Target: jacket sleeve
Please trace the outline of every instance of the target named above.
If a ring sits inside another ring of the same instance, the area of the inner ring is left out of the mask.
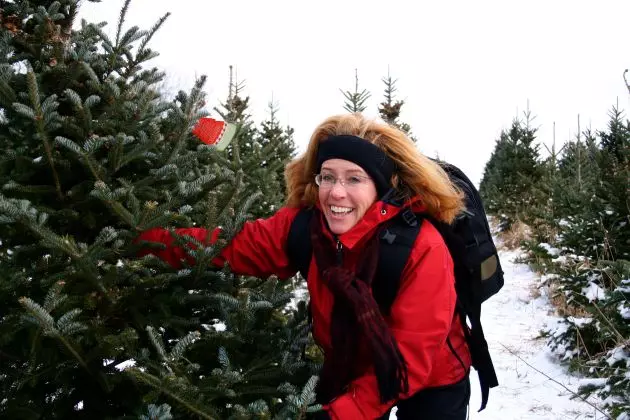
[[[241,230],[211,263],[220,267],[227,263],[235,274],[250,275],[263,278],[272,275],[276,275],[283,280],[295,274],[296,270],[291,267],[285,248],[291,223],[300,209],[294,208],[283,208],[269,218],[246,222]],[[161,228],[154,228],[140,234],[136,241],[158,242],[163,244],[167,247],[161,250],[145,249],[141,251],[140,256],[152,253],[168,263],[174,267],[180,267],[184,260],[194,263],[182,247],[173,246],[174,239],[168,230]],[[201,242],[206,242],[207,230],[203,228],[181,228],[175,230],[176,234],[190,236]],[[217,228],[210,236],[210,243],[214,243],[218,238],[220,232]]]
[[[408,366],[409,391],[403,398],[409,397],[426,387],[433,365],[434,358],[438,351],[445,343],[451,328],[456,301],[455,283],[452,260],[449,252],[439,233],[429,224],[425,222],[402,275],[401,287],[393,304],[388,323]],[[327,408],[334,420],[359,419],[374,419],[383,415],[397,401],[381,404],[376,377],[373,373],[369,373],[352,382],[346,393],[334,400]]]

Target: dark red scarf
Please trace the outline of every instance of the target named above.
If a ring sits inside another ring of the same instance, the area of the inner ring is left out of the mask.
[[[321,212],[316,211],[311,223],[311,239],[314,253],[321,278],[335,297],[331,320],[331,341],[332,351],[326,355],[317,389],[318,401],[326,403],[344,393],[348,385],[362,373],[356,363],[359,352],[359,343],[367,343],[378,384],[381,402],[385,403],[408,391],[408,376],[406,364],[397,344],[372,295],[371,286],[374,279],[378,260],[378,233],[368,240],[362,251],[355,272],[339,266],[337,260],[337,251],[323,232]]]

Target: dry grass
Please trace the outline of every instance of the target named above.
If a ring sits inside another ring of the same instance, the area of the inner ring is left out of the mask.
[[[501,242],[501,246],[510,249],[514,249],[520,247],[525,240],[531,239],[531,231],[529,227],[521,221],[517,221],[512,224],[510,229],[498,235]]]
[[[548,287],[549,287],[549,299],[554,308],[556,309],[557,315],[564,317],[572,316],[577,317],[589,317],[592,315],[582,307],[569,304],[566,297],[564,293],[558,291],[558,285],[553,282],[551,282]]]
[[[538,298],[542,295],[541,288],[545,286],[540,286],[533,284],[532,284],[529,289],[531,298],[533,299],[537,299]]]

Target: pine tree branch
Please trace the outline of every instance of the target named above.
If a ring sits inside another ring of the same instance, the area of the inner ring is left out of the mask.
[[[175,145],[166,163],[166,164],[170,164],[178,157],[179,153],[185,142],[190,131],[192,122],[197,114],[202,98],[202,89],[206,82],[207,78],[206,76],[201,76],[195,83],[186,103],[184,105],[183,113],[184,120]]]
[[[209,191],[206,202],[206,219],[205,223],[207,230],[205,241],[206,245],[210,243],[211,239],[214,229],[217,225],[217,206],[216,193],[213,191]]]
[[[628,341],[618,330],[612,322],[609,317],[606,316],[595,302],[592,302],[592,304],[604,320],[610,327],[616,336],[619,344],[623,344]]]
[[[63,201],[63,194],[61,188],[60,182],[54,163],[52,153],[52,149],[45,130],[44,121],[39,95],[35,73],[33,71],[30,67],[27,75],[29,94],[32,105],[35,111],[36,128],[42,140],[49,165],[50,165],[57,194],[59,199]]]
[[[124,4],[120,12],[117,26],[116,37],[115,45],[118,49],[120,43],[122,31],[122,29],[126,16],[129,6],[131,0],[125,0]]]
[[[168,12],[164,15],[153,25],[144,38],[138,48],[138,55],[145,51],[146,47],[152,38],[155,34],[169,17],[172,13]]]
[[[36,360],[37,350],[37,345],[41,336],[42,332],[42,328],[38,328],[32,340],[31,345],[29,363],[28,373],[31,374],[37,366]]]
[[[76,359],[83,368],[91,374],[90,370],[87,364],[76,350],[71,344],[55,327],[54,322],[51,326],[52,317],[40,306],[37,303],[26,297],[22,297],[18,301],[34,318],[38,320],[41,329],[48,332],[48,335],[59,340]]]
[[[167,165],[171,163],[177,158],[182,147],[186,139],[188,132],[188,124],[186,127],[181,130],[176,140],[175,146],[174,146],[170,156],[167,161]],[[187,116],[188,120],[192,119],[189,113]]]
[[[137,368],[131,368],[126,370],[126,372],[135,378],[163,393],[175,400],[189,411],[204,419],[211,420],[220,420],[208,414],[191,402],[186,400],[185,398],[174,391],[165,386],[163,382],[156,376],[143,372]]]
[[[72,140],[69,139],[62,136],[57,136],[55,139],[55,144],[60,145],[64,147],[77,155],[79,162],[83,163],[88,169],[95,179],[97,181],[102,181],[98,171],[95,165],[98,165],[98,163],[94,162],[89,153],[82,147],[78,145]]]
[[[66,338],[59,334],[57,337],[62,343],[71,353],[77,360],[81,365],[84,368],[90,373],[92,373],[87,365],[87,364],[72,345],[66,339]]]
[[[218,215],[217,220],[223,220],[226,216],[227,212],[231,209],[236,199],[242,188],[243,180],[244,175],[242,171],[239,171],[236,175],[236,177],[232,191],[232,193],[225,205]]]
[[[87,165],[89,169],[96,181],[100,181],[103,182],[103,181],[96,170],[96,169],[91,161],[91,160],[87,154],[83,154]]]
[[[0,213],[4,214],[14,221],[23,225],[43,240],[44,246],[57,250],[62,251],[74,259],[78,259],[82,256],[74,243],[70,239],[61,237],[54,232],[43,225],[47,219],[46,215],[39,214],[35,213],[29,203],[28,207],[21,206],[14,200],[7,199],[0,194]]]
[[[111,192],[107,186],[103,181],[97,181],[95,184],[95,189],[90,193],[101,200],[122,220],[133,229],[140,230],[139,226],[134,221],[134,217],[121,203],[111,197]]]

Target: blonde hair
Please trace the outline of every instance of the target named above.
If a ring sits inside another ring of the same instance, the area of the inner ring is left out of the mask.
[[[418,151],[412,141],[400,130],[390,125],[366,118],[359,113],[330,116],[316,128],[311,137],[306,152],[289,163],[285,170],[285,176],[287,188],[287,207],[313,206],[318,198],[317,186],[314,181],[317,161],[317,155],[320,142],[332,135],[353,135],[363,138],[383,150],[396,164],[396,171],[392,178],[391,183],[405,201],[420,197],[429,214],[439,220],[451,223],[464,207],[462,193],[450,180],[445,171],[435,162],[431,160]]]

